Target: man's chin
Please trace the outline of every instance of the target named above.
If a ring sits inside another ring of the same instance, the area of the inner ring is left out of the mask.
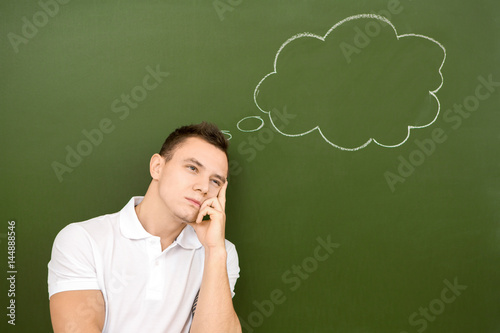
[[[181,223],[185,224],[194,223],[196,220],[197,215],[193,215],[195,216],[185,216],[180,219],[181,221]]]

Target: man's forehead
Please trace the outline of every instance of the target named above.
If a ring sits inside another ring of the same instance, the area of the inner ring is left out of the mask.
[[[220,169],[218,172],[227,174],[228,164],[227,157],[224,151],[202,139],[193,137],[194,138],[188,138],[181,143],[178,146],[173,153],[173,158],[181,161],[182,162],[195,162],[206,168],[213,169]]]

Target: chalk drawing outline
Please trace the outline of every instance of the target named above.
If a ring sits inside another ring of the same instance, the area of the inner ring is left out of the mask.
[[[232,139],[232,135],[231,135],[230,131],[226,130],[221,130],[221,131],[223,134],[228,136],[227,140],[231,140]]]
[[[239,121],[238,120],[237,127],[238,129],[243,132],[252,132],[256,131],[260,129],[264,126],[264,120],[259,116],[248,116],[246,117],[245,117]],[[259,119],[261,122],[260,126],[255,129],[249,130],[245,130],[240,128],[240,123],[251,118]]]
[[[444,82],[442,71],[446,58],[446,50],[444,46],[433,38],[424,35],[416,34],[406,34],[398,35],[396,28],[388,19],[382,16],[374,14],[358,14],[346,18],[338,22],[328,30],[324,36],[319,36],[315,34],[307,32],[300,33],[293,36],[283,43],[276,54],[273,66],[274,70],[263,77],[254,90],[254,103],[260,111],[268,115],[271,123],[275,130],[281,134],[288,137],[297,137],[304,136],[316,130],[327,143],[338,149],[346,151],[356,151],[364,148],[373,142],[380,146],[388,148],[393,148],[401,146],[409,139],[412,129],[424,128],[433,124],[439,117],[441,105],[436,94],[441,88]],[[343,147],[335,144],[326,138],[322,132],[319,125],[305,132],[297,134],[288,134],[283,132],[276,127],[271,116],[271,111],[266,112],[258,105],[257,98],[259,92],[259,88],[266,78],[277,73],[276,67],[279,56],[284,47],[293,41],[299,38],[308,37],[316,38],[324,42],[331,32],[344,23],[361,18],[369,18],[381,20],[390,25],[394,31],[397,39],[408,37],[412,37],[423,38],[435,43],[443,50],[443,60],[438,70],[441,78],[441,83],[438,88],[428,92],[437,101],[438,107],[436,115],[432,121],[427,124],[419,126],[415,126],[411,125],[407,126],[407,137],[401,142],[394,145],[386,145],[379,142],[372,137],[360,146],[352,148]],[[248,132],[257,131],[260,127],[257,129],[248,131]]]

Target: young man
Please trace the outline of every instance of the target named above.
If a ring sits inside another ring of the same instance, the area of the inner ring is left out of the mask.
[[[241,332],[239,321],[232,304],[234,287],[239,274],[238,258],[234,245],[225,239],[225,207],[228,169],[227,140],[215,125],[202,123],[178,128],[166,139],[159,154],[154,154],[150,161],[151,183],[144,197],[133,197],[120,212],[69,225],[60,232],[54,241],[48,279],[51,316],[54,332],[109,332],[113,333],[164,332],[180,333]]]

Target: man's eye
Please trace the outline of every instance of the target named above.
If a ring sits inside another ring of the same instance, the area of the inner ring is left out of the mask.
[[[216,186],[220,186],[221,185],[220,181],[216,180],[212,180],[212,181]]]
[[[197,168],[194,166],[190,165],[186,166],[189,167],[187,168],[193,171],[197,171]]]

